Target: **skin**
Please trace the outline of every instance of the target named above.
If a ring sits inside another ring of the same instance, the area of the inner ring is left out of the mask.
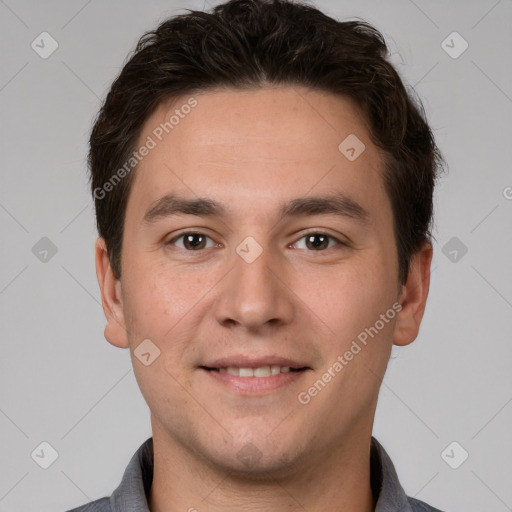
[[[351,100],[324,92],[282,86],[249,91],[213,90],[193,95],[199,104],[138,164],[127,206],[122,253],[122,274],[119,280],[113,276],[103,238],[96,243],[96,267],[107,323],[104,337],[115,346],[130,349],[136,378],[151,411],[155,464],[149,506],[153,512],[194,510],[201,511],[328,511],[335,502],[343,510],[366,512],[374,509],[369,466],[370,439],[379,389],[393,345],[407,345],[417,337],[428,292],[432,247],[427,243],[413,257],[407,283],[400,286],[391,204],[383,186],[383,154],[370,141],[367,125],[356,105]],[[292,382],[259,396],[245,395],[216,381],[200,364],[233,355],[288,357],[310,367]],[[301,197],[328,195],[338,190],[367,210],[367,223],[329,213],[280,219],[276,215],[282,202]],[[222,203],[229,212],[227,217],[182,215],[162,218],[151,224],[143,222],[144,213],[168,192],[189,198],[206,197]],[[364,330],[372,325],[396,302],[402,309],[306,406],[298,402],[297,395],[311,387]],[[141,145],[156,127],[189,99],[185,97],[162,103],[145,124],[139,138]],[[150,339],[161,351],[159,358],[146,367],[132,353],[144,339]],[[350,162],[337,147],[350,134],[355,134],[367,147],[357,159]],[[264,250],[256,260],[248,264],[235,250],[248,235],[254,238]],[[204,249],[192,250],[179,235],[188,229],[207,236]],[[305,236],[311,232],[333,236],[327,247],[315,249]],[[249,445],[260,457],[248,465],[237,454]]]

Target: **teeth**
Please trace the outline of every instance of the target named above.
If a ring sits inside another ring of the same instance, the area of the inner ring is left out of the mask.
[[[252,368],[240,368],[239,371],[239,376],[242,377],[250,377],[254,376],[254,372]]]
[[[272,375],[277,375],[280,373],[286,373],[290,372],[290,367],[286,366],[282,367],[278,365],[273,365],[271,366],[264,366],[256,368],[236,367],[219,368],[219,373],[227,373],[231,375],[242,377],[268,377]]]
[[[267,377],[271,375],[271,371],[270,366],[263,366],[265,367],[261,367],[254,369],[253,374],[256,377]]]

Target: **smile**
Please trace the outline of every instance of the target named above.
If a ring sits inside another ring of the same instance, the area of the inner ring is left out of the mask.
[[[256,377],[260,378],[267,377],[280,374],[281,373],[287,373],[291,371],[297,371],[299,370],[292,369],[288,366],[281,366],[277,365],[267,366],[269,365],[255,368],[245,367],[237,367],[233,366],[217,368],[210,369],[222,373],[227,373],[231,375],[242,377]]]
[[[238,366],[200,367],[211,380],[210,382],[215,382],[224,388],[243,396],[263,396],[291,384],[301,378],[311,368],[305,367],[297,368],[293,368],[289,366],[273,365],[265,365],[261,366],[253,367]]]

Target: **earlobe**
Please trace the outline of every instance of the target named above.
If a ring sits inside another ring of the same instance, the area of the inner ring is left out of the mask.
[[[401,309],[397,316],[394,334],[393,343],[399,346],[404,346],[411,343],[416,339],[424,313],[430,284],[430,271],[433,251],[430,243],[426,242],[419,251],[414,254],[411,260],[409,272],[406,284],[402,288],[399,300]]]
[[[103,310],[106,317],[107,323],[105,329],[105,338],[113,345],[122,348],[128,348],[129,344],[123,311],[122,290],[120,280],[115,277],[110,264],[106,244],[104,239],[101,237],[96,240],[95,251],[96,273],[101,293]]]

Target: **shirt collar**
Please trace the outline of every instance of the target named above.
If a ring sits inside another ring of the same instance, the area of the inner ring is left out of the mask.
[[[373,437],[371,439],[370,462],[371,484],[374,495],[377,499],[375,512],[412,512],[412,510],[407,496],[399,481],[395,468],[389,456],[380,443]]]
[[[121,482],[110,498],[110,504],[112,512],[150,512],[148,505],[148,499],[153,477],[153,438],[149,438],[140,446],[131,459],[125,471]],[[392,461],[380,443],[372,436],[371,441],[370,458],[371,484],[374,495],[377,500],[375,512],[408,512],[412,511],[407,497],[400,483]]]

